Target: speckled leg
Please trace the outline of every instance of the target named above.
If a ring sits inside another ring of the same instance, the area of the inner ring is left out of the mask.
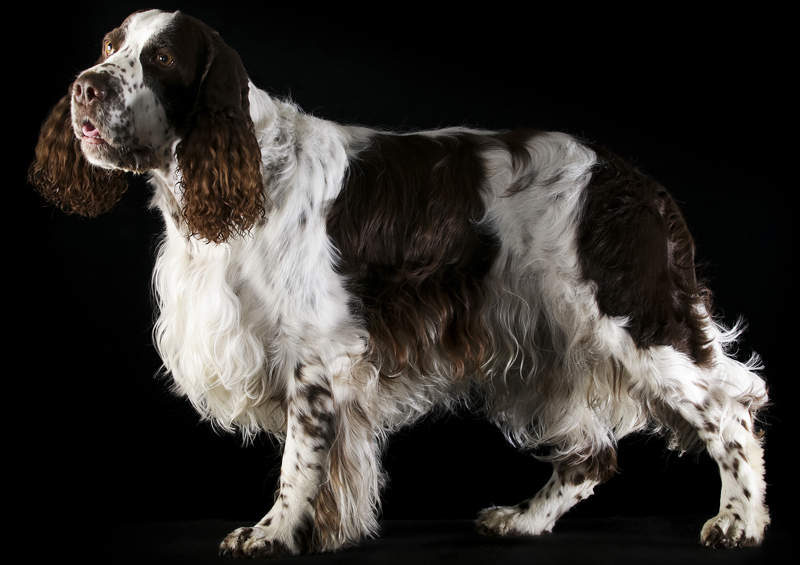
[[[220,554],[224,556],[260,558],[304,553],[311,550],[314,527],[314,500],[324,479],[326,463],[334,433],[334,409],[330,378],[321,367],[308,366],[298,367],[290,392],[287,419],[287,433],[282,460],[280,480],[276,501],[268,513],[255,526],[239,528],[230,533],[220,544]]]

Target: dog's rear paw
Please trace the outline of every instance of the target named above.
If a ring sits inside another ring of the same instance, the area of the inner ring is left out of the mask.
[[[222,557],[247,558],[263,558],[288,556],[298,553],[279,540],[271,538],[265,527],[257,525],[252,527],[244,527],[238,528],[226,536],[220,545],[219,554]]]
[[[491,507],[482,510],[478,515],[475,523],[477,531],[481,534],[490,536],[495,535],[509,535],[515,533],[514,521],[518,514],[513,508],[507,507]]]
[[[553,526],[554,520],[541,521],[535,514],[528,513],[519,506],[498,506],[486,508],[479,512],[475,524],[479,534],[491,536],[528,536],[549,533]]]

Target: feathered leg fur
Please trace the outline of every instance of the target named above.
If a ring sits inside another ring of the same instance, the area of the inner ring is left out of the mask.
[[[325,470],[335,432],[334,417],[334,407],[330,376],[322,365],[298,365],[288,394],[287,433],[282,460],[280,482],[275,504],[255,526],[236,529],[224,539],[220,547],[220,554],[227,555],[257,557],[302,553],[311,549],[314,530],[314,500],[325,477]]]
[[[714,354],[713,364],[708,368],[699,367],[684,355],[667,346],[639,350],[627,342],[626,334],[621,334],[617,347],[617,354],[631,375],[634,387],[639,389],[644,401],[650,405],[663,404],[686,423],[718,466],[722,484],[719,513],[705,523],[701,531],[700,540],[703,545],[714,547],[736,547],[760,544],[770,520],[765,501],[766,488],[761,435],[755,428],[756,413],[767,403],[767,392],[763,381],[755,372],[755,361],[744,365],[724,353],[724,335],[709,324],[708,331]]]

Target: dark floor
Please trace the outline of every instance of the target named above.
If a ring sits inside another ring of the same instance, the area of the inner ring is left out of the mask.
[[[762,547],[733,550],[712,550],[701,547],[696,541],[702,519],[650,517],[645,518],[571,519],[567,517],[560,522],[555,533],[534,538],[486,538],[474,532],[471,521],[384,521],[381,537],[333,554],[309,555],[272,561],[276,563],[306,564],[357,563],[394,563],[406,565],[422,565],[428,563],[490,564],[523,563],[549,564],[624,563],[650,564],[661,563],[684,565],[691,563],[773,563],[793,561],[794,540],[787,531],[771,529]],[[217,557],[217,544],[229,531],[243,524],[220,521],[196,521],[165,523],[130,524],[113,528],[109,550],[112,563],[134,563],[145,565],[164,563],[223,563],[231,561]]]

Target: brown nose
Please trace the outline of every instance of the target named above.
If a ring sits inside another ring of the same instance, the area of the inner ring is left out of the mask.
[[[109,90],[109,85],[107,80],[103,74],[97,73],[85,73],[76,80],[73,87],[73,96],[76,103],[84,105],[89,105],[97,102],[101,102],[108,96]]]

